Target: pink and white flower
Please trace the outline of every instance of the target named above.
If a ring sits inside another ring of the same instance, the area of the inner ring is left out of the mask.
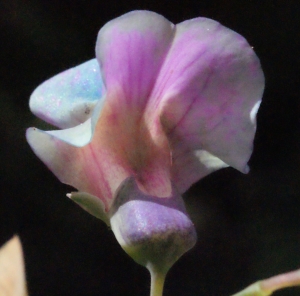
[[[252,48],[243,37],[213,20],[199,17],[175,25],[160,15],[147,11],[133,11],[109,22],[99,31],[96,48],[96,58],[51,78],[36,89],[30,98],[30,108],[37,116],[62,130],[43,131],[30,127],[27,132],[27,139],[34,152],[62,182],[74,186],[79,192],[68,195],[90,212],[110,224],[119,242],[124,245],[129,244],[128,237],[137,237],[124,233],[133,230],[125,227],[129,220],[139,219],[137,228],[146,230],[142,235],[157,233],[161,224],[165,230],[174,227],[175,233],[182,226],[184,236],[190,234],[189,249],[195,242],[195,231],[186,213],[180,196],[194,183],[208,174],[223,167],[231,166],[244,173],[249,171],[247,163],[251,155],[256,126],[256,116],[264,89],[264,77],[259,61]],[[153,217],[155,209],[149,211],[139,203],[143,199],[174,211],[170,216],[164,212]],[[139,211],[135,208],[117,216],[120,206],[131,205],[130,201],[138,203]],[[174,222],[179,211],[184,217],[179,224]]]

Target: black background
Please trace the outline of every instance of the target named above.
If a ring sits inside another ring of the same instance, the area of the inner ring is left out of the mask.
[[[300,267],[300,76],[300,1],[219,0],[215,1],[202,0],[168,1],[132,1],[128,0],[76,1],[1,0],[0,5],[0,109],[1,130],[0,239],[1,245],[15,233],[20,235],[24,248],[29,292],[31,296],[64,295],[82,296],[103,295],[149,295],[149,278],[147,270],[139,266],[122,251],[112,234],[103,223],[83,211],[64,196],[71,188],[60,183],[34,155],[27,144],[24,136],[27,126],[37,126],[43,129],[43,124],[30,113],[28,106],[29,96],[36,86],[51,76],[94,57],[94,47],[98,30],[109,20],[134,9],[146,9],[156,11],[175,23],[198,16],[205,16],[216,20],[243,35],[254,48],[261,61],[266,77],[266,87],[263,101],[258,116],[258,128],[255,140],[254,152],[250,161],[251,171],[248,175],[243,175],[231,168],[221,170],[199,181],[185,195],[187,206],[198,229],[198,242],[195,248],[178,261],[168,275],[164,295],[186,295],[224,296],[236,292],[256,280]],[[279,291],[276,295],[300,295],[300,288]]]

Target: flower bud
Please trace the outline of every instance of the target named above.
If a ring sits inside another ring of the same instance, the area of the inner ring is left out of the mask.
[[[148,268],[151,271],[166,273],[170,268],[181,256],[195,245],[196,239],[196,232],[193,224],[186,212],[182,197],[173,189],[172,196],[165,198],[161,198],[147,195],[140,190],[133,178],[127,178],[120,186],[119,190],[117,191],[115,201],[110,212],[110,221],[112,229],[118,241],[124,250],[138,263]]]

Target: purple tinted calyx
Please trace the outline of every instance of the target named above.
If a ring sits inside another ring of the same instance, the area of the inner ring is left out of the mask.
[[[193,247],[196,242],[196,232],[193,224],[186,212],[182,197],[173,189],[173,195],[167,198],[159,198],[154,196],[150,196],[140,191],[133,178],[127,178],[121,185],[116,195],[115,201],[110,211],[110,221],[112,229],[118,241],[124,250],[138,263],[152,270],[157,270],[167,272],[172,265],[186,252]]]

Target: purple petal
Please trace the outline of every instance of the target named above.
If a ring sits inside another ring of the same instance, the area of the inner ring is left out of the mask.
[[[99,32],[96,47],[96,54],[100,65],[107,90],[107,100],[113,100],[115,96],[118,104],[125,105],[127,109],[133,108],[137,116],[141,115],[140,113],[146,104],[158,74],[174,36],[174,25],[162,16],[152,12],[146,11],[135,11],[126,14],[107,23]],[[136,116],[133,112],[130,116]]]
[[[49,123],[60,128],[69,128],[84,122],[91,117],[92,112],[98,100],[100,100],[103,94],[104,90],[98,63],[96,59],[93,59],[78,66],[65,71],[42,83],[32,94],[30,100],[30,110],[37,116]]]

